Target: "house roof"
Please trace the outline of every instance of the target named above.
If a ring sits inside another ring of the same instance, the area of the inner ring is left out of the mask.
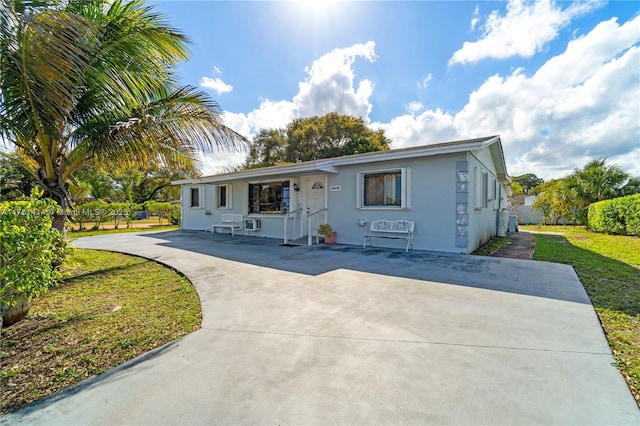
[[[241,180],[260,179],[321,173],[338,173],[337,167],[347,165],[360,164],[401,159],[423,157],[471,151],[476,151],[488,148],[496,167],[498,178],[505,183],[510,181],[506,168],[500,137],[495,135],[481,138],[453,141],[428,145],[351,155],[347,156],[323,159],[284,165],[244,170],[235,172],[212,175],[198,178],[173,181],[172,184],[191,184],[224,183]]]

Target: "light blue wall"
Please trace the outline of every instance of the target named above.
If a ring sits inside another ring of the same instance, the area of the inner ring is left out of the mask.
[[[470,212],[469,221],[469,243],[468,247],[470,252],[496,235],[498,215],[501,207],[506,207],[506,196],[504,190],[498,180],[496,174],[496,168],[488,150],[482,150],[469,153],[468,160],[471,183],[470,188],[470,199],[469,208]],[[477,198],[481,193],[480,188],[482,184],[478,179],[477,171],[481,177],[482,172],[488,173],[488,197],[492,199],[487,202],[487,207],[478,207],[478,205],[483,205],[482,200]],[[497,198],[493,199],[492,189],[494,182],[497,186]]]
[[[489,173],[489,196],[492,182],[497,181],[494,163],[487,149],[479,152],[438,155],[434,156],[345,166],[339,166],[339,173],[329,173],[326,188],[328,211],[328,221],[337,232],[337,243],[359,245],[363,243],[363,228],[358,225],[359,220],[372,221],[378,219],[398,220],[402,219],[416,222],[414,241],[414,249],[462,253],[469,253],[496,234],[496,219],[500,206],[500,200],[490,200],[487,207],[475,208],[477,194],[474,170],[478,169]],[[358,173],[401,168],[409,169],[410,181],[409,191],[410,205],[407,209],[389,208],[359,208],[356,204]],[[248,182],[237,182],[232,185],[232,206],[228,209],[216,209],[215,185],[202,185],[205,189],[205,209],[189,209],[189,185],[183,185],[183,229],[210,230],[212,223],[219,223],[222,214],[231,213],[247,216],[247,198]],[[246,235],[276,238],[283,238],[283,217],[279,215],[259,215],[263,226],[259,232],[245,232]],[[460,238],[460,221],[459,206],[462,199],[468,203],[468,228],[466,238]],[[461,194],[458,169],[463,166],[469,171],[468,193]],[[400,240],[374,239],[374,246],[403,248],[405,243]],[[289,220],[289,238],[294,238],[293,223]],[[291,184],[301,182],[300,177],[290,177]],[[296,237],[300,237],[300,220],[296,227]]]
[[[361,219],[371,221],[378,219],[398,220],[402,219],[416,222],[414,240],[414,248],[418,249],[457,252],[464,251],[455,246],[455,208],[456,160],[466,159],[466,154],[457,154],[405,160],[391,161],[341,167],[339,174],[329,175],[329,186],[341,186],[341,191],[328,191],[329,221],[336,230],[338,243],[363,244],[363,229],[356,223]],[[410,168],[410,207],[406,209],[373,209],[356,207],[356,188],[358,172],[400,168]],[[373,245],[402,248],[405,243],[401,240],[374,239]]]

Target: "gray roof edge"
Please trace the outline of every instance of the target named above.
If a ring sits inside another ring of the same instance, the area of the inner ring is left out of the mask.
[[[340,166],[420,157],[456,153],[486,148],[496,146],[500,149],[494,154],[499,158],[494,158],[498,166],[504,170],[500,179],[508,179],[499,135],[473,139],[452,141],[448,142],[382,151],[316,160],[286,165],[252,169],[228,173],[206,176],[200,178],[171,181],[173,185],[217,183],[258,178],[264,178],[295,175],[316,172],[334,172],[335,166]]]

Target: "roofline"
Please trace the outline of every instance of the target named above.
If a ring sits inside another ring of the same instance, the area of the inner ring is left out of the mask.
[[[492,152],[492,157],[496,163],[497,167],[502,169],[499,177],[504,181],[510,180],[506,172],[506,167],[500,139],[498,135],[475,139],[461,140],[421,146],[380,151],[311,161],[285,165],[252,169],[228,173],[212,175],[199,178],[178,180],[170,182],[177,185],[188,184],[220,183],[241,180],[260,179],[282,176],[300,175],[314,173],[338,173],[336,167],[355,164],[362,164],[376,162],[448,154],[478,150],[490,147]]]

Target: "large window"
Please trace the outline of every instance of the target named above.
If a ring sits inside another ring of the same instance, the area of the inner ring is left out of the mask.
[[[270,182],[253,184],[249,184],[249,213],[272,214],[285,214],[289,209],[289,180],[282,182]]]
[[[401,169],[375,171],[358,173],[357,200],[357,208],[410,208],[409,195],[409,168],[403,168]]]

